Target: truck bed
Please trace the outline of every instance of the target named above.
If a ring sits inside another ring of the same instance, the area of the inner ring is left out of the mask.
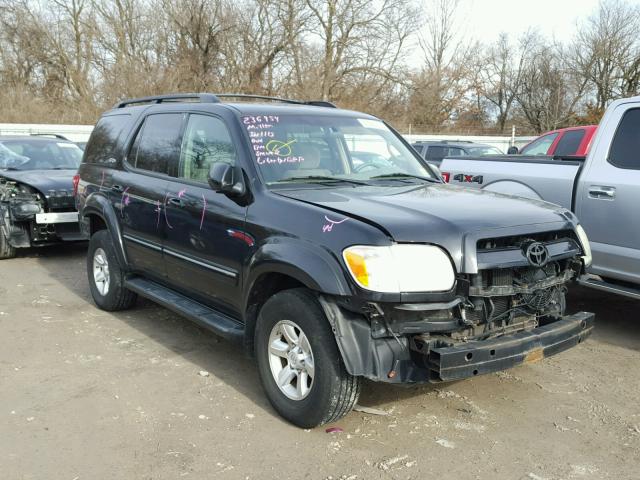
[[[490,155],[477,157],[462,156],[458,157],[448,157],[443,160],[440,168],[446,181],[452,184],[527,197],[527,198],[540,199],[572,209],[572,201],[577,179],[584,162],[585,157],[563,157],[508,155]]]

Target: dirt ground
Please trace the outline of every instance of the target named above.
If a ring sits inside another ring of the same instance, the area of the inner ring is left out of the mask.
[[[589,310],[598,313],[595,336],[576,348],[533,365],[450,384],[412,388],[367,383],[359,404],[386,411],[385,416],[353,412],[336,424],[344,431],[326,434],[325,429],[301,430],[286,423],[273,411],[262,392],[254,365],[241,350],[162,308],[141,300],[134,310],[112,314],[94,308],[86,282],[84,246],[65,246],[21,253],[18,259],[0,262],[0,479],[92,480],[103,479],[430,479],[640,479],[640,320],[637,314],[640,303],[576,287],[570,297],[570,311]]]

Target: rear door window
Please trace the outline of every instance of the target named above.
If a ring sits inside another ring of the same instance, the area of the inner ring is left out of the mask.
[[[92,132],[88,143],[85,150],[84,162],[89,163],[115,163],[114,158],[115,154],[114,152],[120,135],[130,119],[130,115],[126,114],[114,115],[102,117],[98,122]]]
[[[629,169],[640,170],[640,109],[631,109],[624,114],[615,134],[609,154],[608,161],[615,166],[624,169]]]
[[[543,136],[535,140],[530,144],[526,146],[522,149],[521,154],[526,155],[546,155],[549,149],[557,137],[559,133],[551,133]]]
[[[585,135],[585,129],[578,129],[576,130],[572,130],[566,131],[560,139],[557,145],[555,150],[554,155],[575,155]]]
[[[165,114],[152,114],[147,116],[137,134],[128,159],[129,164],[138,169],[174,176],[177,176],[177,167],[180,154],[183,124],[185,115],[181,113],[169,113]]]
[[[427,161],[428,160],[441,160],[445,157],[448,152],[448,147],[438,146],[429,146],[425,157]]]

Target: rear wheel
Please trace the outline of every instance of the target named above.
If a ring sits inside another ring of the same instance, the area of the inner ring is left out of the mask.
[[[2,228],[0,228],[0,260],[5,259],[14,258],[16,255],[16,251],[15,247],[11,246]]]
[[[306,289],[294,289],[277,293],[266,302],[259,314],[255,335],[255,351],[262,384],[269,400],[278,413],[297,426],[308,428],[337,420],[348,413],[356,403],[360,392],[360,378],[352,376],[345,369],[332,332],[324,313],[314,295]]]
[[[137,299],[137,295],[124,287],[124,273],[120,267],[117,260],[111,238],[107,230],[100,230],[93,234],[90,240],[87,258],[87,272],[92,296],[94,301],[99,308],[109,311],[123,310],[132,307]]]

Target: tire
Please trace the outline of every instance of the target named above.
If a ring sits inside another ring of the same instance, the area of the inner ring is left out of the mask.
[[[136,303],[137,295],[124,287],[124,274],[118,262],[110,235],[107,230],[99,230],[91,236],[87,257],[87,275],[93,300],[100,309],[108,311],[124,310],[132,307]],[[99,281],[100,277],[105,280]]]
[[[0,260],[14,258],[16,255],[16,251],[15,247],[11,246],[1,227],[0,229]]]
[[[254,338],[255,351],[261,383],[272,406],[283,418],[300,427],[310,428],[334,421],[349,413],[357,401],[360,393],[361,379],[350,375],[346,370],[328,321],[315,296],[307,289],[292,289],[277,293],[266,302],[259,313]],[[276,379],[279,371],[281,377],[284,388],[279,387]]]

